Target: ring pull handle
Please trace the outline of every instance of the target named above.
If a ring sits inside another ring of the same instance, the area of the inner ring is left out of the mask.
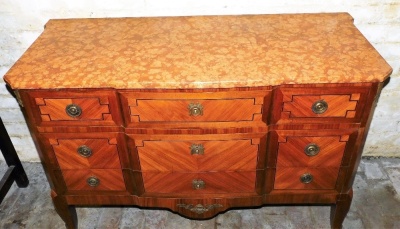
[[[323,100],[319,100],[314,103],[313,104],[311,108],[314,113],[317,114],[321,114],[325,112],[328,108],[328,103]]]
[[[202,144],[192,144],[190,148],[191,155],[203,155],[204,153],[205,148],[204,147]]]
[[[77,150],[78,154],[81,156],[86,158],[91,156],[92,155],[92,151],[91,148],[85,145],[81,145],[83,146],[79,146]]]
[[[309,144],[305,147],[304,151],[306,155],[312,157],[312,156],[316,156],[320,151],[320,147],[316,144],[315,143],[311,143]]]
[[[65,108],[67,114],[71,117],[78,117],[82,114],[82,110],[81,107],[75,104],[70,104],[66,106],[66,110]]]
[[[203,180],[199,179],[195,179],[193,180],[192,181],[192,188],[196,190],[204,189],[205,187],[205,182]]]
[[[305,184],[308,184],[312,182],[313,181],[313,177],[310,173],[306,173],[300,176],[300,181]]]
[[[100,184],[100,180],[96,177],[94,176],[92,176],[87,179],[87,184],[92,187],[96,187]]]
[[[192,116],[202,116],[203,114],[203,106],[199,103],[190,103],[188,106],[189,115]]]

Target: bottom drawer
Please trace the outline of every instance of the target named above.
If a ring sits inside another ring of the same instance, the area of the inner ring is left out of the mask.
[[[279,166],[276,170],[274,189],[335,189],[337,178],[338,178],[339,168],[306,168],[302,167],[290,168],[279,168]]]
[[[182,194],[195,194],[218,193],[232,193],[255,192],[256,180],[256,171],[252,172],[217,172],[195,173],[172,173],[168,172],[162,173],[145,172],[142,174],[143,178],[145,193],[161,193],[165,194],[169,193]]]
[[[88,169],[84,170],[63,170],[62,173],[68,190],[71,191],[87,190],[104,191],[122,191],[126,189],[123,177],[122,171],[118,169]]]

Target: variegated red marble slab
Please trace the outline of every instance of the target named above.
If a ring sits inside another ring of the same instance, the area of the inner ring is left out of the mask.
[[[5,75],[5,81],[15,89],[64,88],[215,88],[263,86],[284,84],[373,82],[385,80],[393,70],[353,24],[353,18],[346,13],[322,14],[252,15],[230,16],[158,17],[148,18],[67,19],[63,20],[50,20],[41,35]]]

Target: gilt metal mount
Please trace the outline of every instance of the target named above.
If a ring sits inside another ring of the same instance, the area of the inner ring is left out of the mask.
[[[216,208],[220,208],[224,206],[220,204],[212,204],[203,206],[202,204],[192,205],[194,204],[179,204],[176,206],[181,207],[182,207],[198,214],[203,214],[203,213],[213,209]]]

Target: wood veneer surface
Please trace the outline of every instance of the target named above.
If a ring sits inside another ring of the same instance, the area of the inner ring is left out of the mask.
[[[393,70],[364,37],[353,24],[353,18],[348,13],[331,13],[327,14],[304,14],[217,16],[96,19],[65,19],[49,20],[43,33],[9,71],[5,76],[5,81],[14,89],[83,88],[214,88],[245,87],[285,84],[373,82],[384,81]]]

